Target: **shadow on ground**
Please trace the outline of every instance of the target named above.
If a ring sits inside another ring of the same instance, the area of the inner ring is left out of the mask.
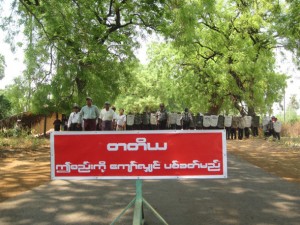
[[[170,225],[226,224],[230,225],[240,224],[299,225],[300,217],[300,184],[290,183],[263,171],[259,168],[230,155],[228,160],[229,172],[229,178],[216,180],[152,180],[144,181],[143,188],[143,193],[148,202],[159,212]],[[119,181],[120,180],[108,181],[95,180],[97,181],[53,181],[16,197],[0,203],[0,224],[5,225],[9,224],[20,225],[28,224],[33,225],[41,224],[45,225],[76,224],[99,224],[110,224],[113,220],[133,198],[135,193],[135,181],[131,180]],[[145,209],[146,225],[159,224],[159,222],[149,210]],[[132,224],[132,218],[133,210],[131,209],[121,219],[118,224]]]

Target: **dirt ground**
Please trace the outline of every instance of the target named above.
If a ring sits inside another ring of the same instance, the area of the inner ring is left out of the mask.
[[[0,196],[0,202],[26,191],[50,181],[50,148],[49,143],[33,150],[24,148],[22,149],[12,149],[8,146],[0,146],[0,185],[1,189]],[[227,150],[230,154],[234,154],[263,169],[264,170],[281,177],[291,182],[296,182],[300,184],[300,147],[287,147],[281,142],[274,142],[270,140],[265,140],[258,138],[252,138],[245,140],[227,140]]]

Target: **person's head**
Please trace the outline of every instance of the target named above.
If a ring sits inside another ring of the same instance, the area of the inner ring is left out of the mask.
[[[92,98],[91,97],[87,97],[86,100],[86,104],[89,106],[93,105],[92,104]]]
[[[124,109],[121,108],[119,111],[119,114],[122,115],[124,114]]]
[[[165,106],[164,107],[164,103],[162,103],[159,105],[161,110],[163,110]]]
[[[189,112],[189,109],[187,108],[184,109],[185,112]]]
[[[109,102],[105,102],[104,106],[106,110],[108,110],[110,106],[110,103]]]
[[[79,110],[79,106],[76,104],[73,105],[73,110],[74,112],[78,112]]]
[[[113,106],[110,108],[114,111],[116,111],[116,107],[114,106]]]

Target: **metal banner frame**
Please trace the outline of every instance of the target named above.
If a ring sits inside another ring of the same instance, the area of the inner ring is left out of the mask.
[[[227,163],[226,140],[225,130],[187,130],[189,131],[183,130],[153,130],[149,131],[143,130],[141,131],[104,131],[81,132],[52,132],[50,137],[51,141],[51,179],[75,180],[94,179],[105,179],[103,180],[112,179],[210,179],[227,178]],[[161,134],[198,134],[196,133],[203,134],[222,134],[222,159],[223,157],[222,164],[223,174],[201,175],[179,175],[175,174],[171,175],[154,175],[156,176],[147,175],[125,176],[127,175],[115,176],[80,176],[55,176],[55,167],[56,161],[55,163],[56,154],[54,148],[55,136],[70,136],[74,135],[79,136],[83,135],[83,136],[87,135],[91,136],[104,135],[112,135],[116,136],[120,135],[120,137],[124,135],[134,135],[136,134],[141,135],[146,134],[150,135]]]
[[[135,197],[124,209],[114,220],[111,224],[111,225],[115,225],[119,220],[126,212],[129,209],[134,205],[133,225],[140,225],[144,224],[144,205],[149,209],[150,209],[155,216],[161,223],[161,224],[168,225],[168,224],[158,212],[147,202],[145,198],[143,198],[142,191],[142,180],[138,179],[137,181],[136,179],[136,195]]]

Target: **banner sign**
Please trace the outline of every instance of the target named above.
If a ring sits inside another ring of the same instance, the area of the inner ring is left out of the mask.
[[[110,132],[55,132],[51,133],[51,175],[52,179],[166,179],[189,178],[227,178],[227,166],[226,143],[225,134],[223,130],[208,130],[206,131],[124,131],[120,132],[116,131]]]

